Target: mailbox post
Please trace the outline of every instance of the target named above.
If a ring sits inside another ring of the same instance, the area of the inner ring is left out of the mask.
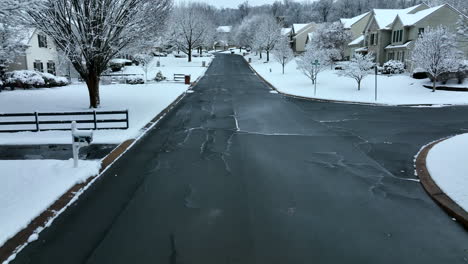
[[[93,138],[93,132],[90,130],[78,130],[76,126],[76,121],[71,122],[72,142],[72,146],[74,165],[75,169],[78,165],[79,153],[79,149],[83,146],[87,146],[92,142]]]

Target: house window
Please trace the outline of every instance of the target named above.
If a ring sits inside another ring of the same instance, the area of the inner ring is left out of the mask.
[[[35,61],[33,64],[34,70],[39,72],[43,72],[43,63],[39,61]]]
[[[56,73],[55,62],[51,61],[47,62],[47,72],[51,74],[56,75]]]
[[[403,30],[395,30],[397,31],[393,31],[392,43],[393,42],[401,42],[402,40],[403,34]]]
[[[376,33],[375,36],[375,45],[378,45],[378,41],[379,33]]]
[[[39,48],[47,48],[47,37],[45,35],[39,34],[38,37],[38,44]]]
[[[405,51],[402,51],[402,55],[401,60],[403,63],[405,60]]]
[[[388,60],[393,60],[394,58],[394,53],[393,52],[389,52],[388,55]]]
[[[422,35],[424,32],[424,28],[419,28],[418,31],[418,36]]]

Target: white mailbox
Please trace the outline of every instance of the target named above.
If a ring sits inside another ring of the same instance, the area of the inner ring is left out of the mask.
[[[86,146],[90,145],[93,139],[93,131],[89,130],[78,130],[76,127],[76,123],[74,120],[71,125],[72,139],[72,145],[74,164],[75,169],[78,165],[79,154],[79,150],[82,146]]]

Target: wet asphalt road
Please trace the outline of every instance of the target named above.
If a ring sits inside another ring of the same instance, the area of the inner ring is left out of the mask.
[[[341,263],[468,263],[468,234],[460,225],[453,221],[428,197],[414,176],[413,158],[422,145],[445,136],[465,132],[468,127],[468,107],[434,108],[402,108],[323,103],[293,99],[272,93],[250,70],[241,56],[219,55],[191,94],[187,95],[175,110],[121,159],[48,229],[41,233],[39,240],[26,247],[13,263],[111,263],[228,264]]]

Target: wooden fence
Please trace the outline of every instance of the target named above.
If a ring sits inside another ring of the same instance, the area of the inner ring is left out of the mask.
[[[35,132],[42,131],[49,131],[53,130],[62,131],[71,130],[71,122],[76,121],[80,129],[91,129],[95,130],[104,129],[129,129],[129,119],[128,110],[123,110],[121,111],[98,111],[76,112],[51,112],[43,113],[39,112],[27,113],[6,113],[0,114],[0,132],[20,132],[31,131]],[[110,126],[103,125],[99,126],[98,124],[106,124]],[[58,120],[57,117],[63,118]]]

